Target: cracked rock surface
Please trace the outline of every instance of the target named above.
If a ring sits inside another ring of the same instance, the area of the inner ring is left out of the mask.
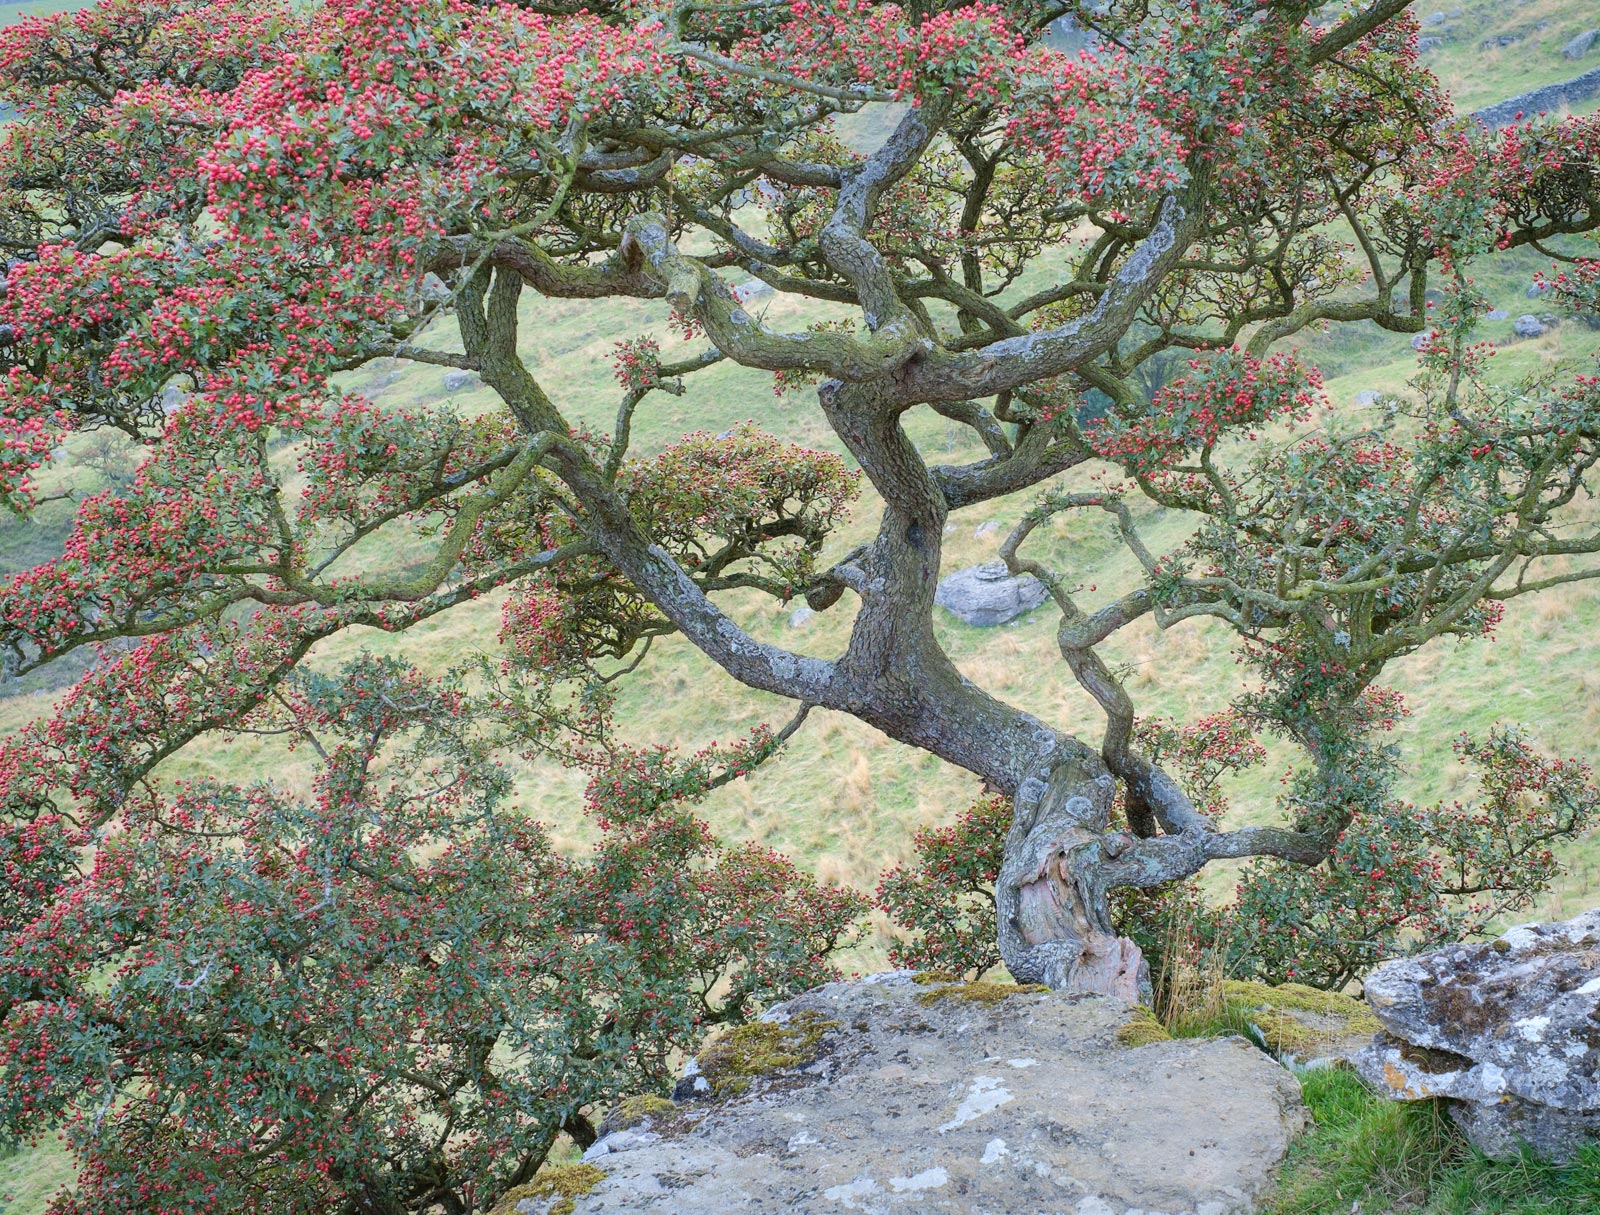
[[[1125,1004],[1102,997],[1032,992],[998,995],[995,984],[927,986],[899,972],[821,987],[771,1011],[770,1018],[826,1027],[809,1062],[753,1079],[737,1098],[690,1102],[671,1115],[600,1141],[585,1157],[607,1176],[576,1203],[574,1215],[816,1213],[1022,1215],[1242,1215],[1253,1210],[1305,1115],[1294,1076],[1239,1039],[1166,1041],[1131,1048],[1118,1044],[1117,1031],[1131,1016]]]
[[[1600,912],[1599,908],[1564,922],[1518,926],[1490,943],[1456,945],[1432,953],[1384,964],[1368,976],[1363,987],[1368,1001],[1386,1032],[1355,1058],[1356,1067],[1368,1081],[1396,1100],[1450,1098],[1452,1115],[1482,1151],[1498,1158],[1513,1158],[1524,1141],[1540,1157],[1568,1161],[1584,1143],[1600,1135]]]

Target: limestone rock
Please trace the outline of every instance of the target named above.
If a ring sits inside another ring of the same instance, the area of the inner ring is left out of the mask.
[[[1541,336],[1545,331],[1545,326],[1538,317],[1532,314],[1522,314],[1513,323],[1513,330],[1519,337],[1530,338]]]
[[[445,373],[442,381],[444,389],[448,392],[456,392],[470,387],[476,384],[478,380],[477,372],[461,369],[454,369]]]
[[[1399,1100],[1452,1098],[1452,1113],[1476,1145],[1492,1157],[1514,1157],[1520,1139],[1542,1157],[1567,1161],[1585,1141],[1600,1135],[1600,912],[1599,908],[1565,922],[1513,928],[1493,943],[1460,945],[1379,966],[1365,981],[1366,998],[1387,1032],[1354,1060],[1360,1073],[1382,1091]]]
[[[602,1139],[586,1158],[606,1176],[575,1204],[573,1215],[775,1215],[861,1212],[870,1215],[1036,1215],[1242,1215],[1252,1209],[1305,1116],[1294,1077],[1239,1039],[1164,1041],[1129,1049],[1116,1039],[1134,1010],[1105,997],[1045,992],[996,984],[925,984],[898,972],[819,988],[769,1012],[768,1023],[797,1037],[785,1063],[767,1074],[751,1074],[743,1093],[682,1106],[677,1118],[619,1145]]]
[[[1414,335],[1410,341],[1411,348],[1415,351],[1420,351],[1429,346],[1433,341],[1435,337],[1435,332],[1431,330]]]
[[[1591,29],[1574,36],[1563,48],[1562,53],[1568,60],[1579,60],[1586,56],[1600,40],[1600,29]]]
[[[1002,561],[990,561],[961,570],[942,579],[936,588],[935,602],[968,624],[985,627],[1002,625],[1040,606],[1049,596],[1043,584],[1030,575],[1014,578]]]
[[[792,629],[800,629],[809,624],[816,614],[814,610],[804,605],[795,609],[791,614],[788,621],[788,627]]]
[[[1509,319],[1509,312],[1504,309],[1493,309],[1487,313],[1485,319],[1492,321],[1501,321]]]

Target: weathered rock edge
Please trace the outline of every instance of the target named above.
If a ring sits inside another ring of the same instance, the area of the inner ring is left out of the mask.
[[[1564,922],[1517,926],[1490,943],[1457,945],[1416,957],[1389,962],[1371,972],[1364,984],[1366,998],[1386,1032],[1354,1058],[1356,1069],[1378,1090],[1398,1100],[1450,1099],[1452,1116],[1481,1150],[1497,1159],[1513,1158],[1524,1143],[1542,1158],[1565,1162],[1600,1136],[1600,908]]]
[[[825,1027],[812,1062],[753,1080],[743,1097],[691,1104],[669,1118],[645,1121],[601,1141],[585,1156],[607,1176],[575,1204],[574,1215],[757,1215],[800,1212],[928,1213],[934,1215],[1238,1215],[1253,1211],[1305,1116],[1295,1077],[1241,1039],[1162,1041],[1130,1049],[1116,1039],[1135,1011],[1108,997],[996,989],[996,985],[921,986],[905,971],[817,988],[767,1014],[779,1022]],[[530,1203],[517,1215],[546,1215]]]

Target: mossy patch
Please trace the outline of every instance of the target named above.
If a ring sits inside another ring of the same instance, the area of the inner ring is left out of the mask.
[[[1132,1048],[1172,1039],[1171,1035],[1149,1008],[1141,1005],[1134,1007],[1129,1020],[1119,1027],[1116,1033],[1116,1041],[1123,1046]]]
[[[606,1174],[594,1165],[578,1164],[547,1166],[540,1171],[531,1182],[507,1192],[494,1209],[493,1215],[516,1215],[517,1204],[522,1200],[556,1198],[560,1200],[550,1207],[547,1215],[572,1215],[577,1199],[591,1192]]]
[[[601,1137],[637,1126],[648,1119],[657,1124],[674,1119],[678,1111],[677,1105],[669,1099],[654,1094],[644,1094],[627,1098],[610,1108],[597,1131]]]
[[[828,1031],[839,1027],[840,1022],[827,1019],[810,1009],[795,1014],[786,1023],[756,1022],[738,1027],[707,1045],[698,1056],[698,1067],[711,1087],[713,1097],[724,1098],[738,1095],[748,1090],[751,1079],[804,1066],[817,1058],[822,1038]]]
[[[1364,1002],[1343,994],[1291,983],[1274,987],[1261,983],[1229,980],[1223,984],[1223,999],[1228,1006],[1245,1014],[1268,1048],[1275,1053],[1306,1054],[1336,1039],[1376,1034],[1382,1026]]]
[[[922,986],[949,984],[959,982],[959,976],[952,972],[934,969],[915,973],[913,977],[913,982]]]
[[[929,1005],[943,999],[955,999],[992,1006],[1015,995],[1046,993],[1049,989],[1042,984],[1023,984],[976,981],[968,983],[947,983],[937,986],[917,996],[918,1003]]]

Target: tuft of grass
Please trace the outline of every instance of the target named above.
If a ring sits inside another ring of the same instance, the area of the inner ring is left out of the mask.
[[[1338,1067],[1301,1073],[1302,1090],[1313,1117],[1314,1127],[1292,1147],[1275,1191],[1262,1206],[1262,1215],[1557,1215],[1593,1215],[1600,1210],[1600,1144],[1587,1150],[1577,1162],[1561,1167],[1525,1157],[1511,1162],[1494,1162],[1471,1149],[1454,1126],[1442,1102],[1395,1103],[1373,1093],[1353,1072]]]

